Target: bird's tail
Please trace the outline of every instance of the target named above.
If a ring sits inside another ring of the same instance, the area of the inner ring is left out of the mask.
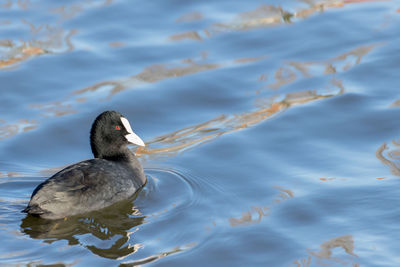
[[[23,212],[35,215],[40,215],[45,213],[46,212],[37,205],[28,206],[30,205],[28,205],[25,209],[20,212]]]

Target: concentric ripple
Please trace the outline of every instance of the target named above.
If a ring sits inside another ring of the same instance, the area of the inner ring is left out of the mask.
[[[136,199],[135,204],[141,214],[145,216],[144,222],[140,230],[136,233],[139,239],[143,240],[143,249],[139,250],[136,256],[124,262],[127,266],[132,266],[149,262],[163,258],[169,255],[183,252],[205,243],[210,236],[211,232],[205,228],[211,224],[210,220],[213,216],[213,212],[210,207],[204,208],[205,191],[218,191],[218,187],[208,183],[206,179],[193,175],[191,171],[167,167],[162,167],[156,167],[146,168],[145,172],[148,176],[148,182]]]

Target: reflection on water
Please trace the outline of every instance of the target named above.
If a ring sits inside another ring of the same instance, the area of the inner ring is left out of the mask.
[[[110,265],[134,266],[157,262],[165,265],[278,266],[360,266],[359,261],[379,266],[396,266],[397,214],[395,202],[398,195],[396,183],[400,174],[400,140],[394,140],[396,111],[400,101],[396,94],[397,20],[396,7],[393,1],[365,0],[293,0],[271,5],[257,1],[235,2],[174,1],[166,3],[138,2],[136,6],[128,1],[99,0],[54,2],[50,1],[4,0],[0,2],[1,19],[0,70],[4,83],[2,111],[0,115],[0,141],[5,150],[0,161],[0,238],[8,242],[0,248],[0,261],[6,265],[35,265],[56,263],[62,265]],[[66,128],[72,132],[71,139],[82,134],[73,130],[96,110],[105,108],[121,109],[146,121],[148,135],[147,146],[137,151],[146,168],[146,174],[154,175],[136,198],[107,209],[58,221],[47,221],[20,213],[35,186],[60,168],[40,170],[87,154],[87,147],[67,147],[70,140],[59,140],[59,132]],[[367,124],[376,128],[374,136],[363,134]],[[384,144],[376,146],[376,140],[386,140]],[[207,142],[207,149],[197,149]],[[371,174],[377,179],[363,179]],[[379,238],[365,238],[365,233]],[[61,122],[69,123],[57,130]],[[45,145],[35,143],[38,137]],[[47,140],[56,146],[45,146]]]
[[[0,140],[4,139],[9,138],[19,133],[26,132],[30,131],[37,128],[39,126],[38,125],[37,121],[33,120],[30,121],[25,119],[22,119],[17,122],[13,124],[5,124],[6,122],[5,121],[0,119]]]
[[[30,105],[31,108],[41,110],[42,112],[40,115],[44,117],[59,117],[64,116],[69,114],[73,114],[79,112],[76,110],[72,109],[72,105],[70,104],[57,101],[45,104],[34,104]],[[82,102],[82,99],[78,99],[79,102]]]
[[[213,63],[205,62],[209,53],[203,55],[198,59],[186,59],[179,63],[157,64],[144,68],[142,72],[127,78],[119,80],[103,81],[82,89],[77,90],[65,99],[48,103],[31,104],[32,108],[42,110],[41,116],[49,117],[62,116],[79,112],[79,106],[89,100],[94,101],[99,100],[99,96],[106,95],[108,101],[112,96],[125,90],[151,83],[159,82],[163,80],[231,66],[235,64],[243,64],[264,59],[264,55],[250,60],[238,58],[228,62]],[[298,74],[308,78],[318,75],[330,75],[340,72],[347,71],[356,65],[361,63],[362,58],[378,45],[369,45],[356,48],[331,59],[311,62],[289,62],[278,68],[272,76],[274,81],[268,81],[269,74],[260,74],[259,81],[265,84],[255,93],[259,93],[264,89],[278,89],[285,85],[298,81]],[[36,26],[26,20],[22,20],[22,24],[28,26],[33,37],[31,41],[18,44],[10,40],[3,40],[0,44],[4,59],[0,60],[0,68],[16,65],[15,63],[24,61],[34,56],[49,53],[72,51],[74,47],[70,39],[78,30],[71,30],[66,33],[61,28],[44,25]],[[289,12],[283,11],[281,7],[263,5],[253,11],[249,11],[238,15],[240,28],[247,28],[251,25],[264,25],[268,20],[279,21],[288,21],[284,17],[299,16],[304,16],[304,11],[297,13],[302,15],[292,15],[288,16]],[[11,137],[22,132],[32,130],[38,127],[37,119],[23,119],[16,123],[8,123],[0,120],[0,140]],[[83,10],[83,4],[76,4],[69,6],[62,6],[52,11],[63,14],[64,19],[70,19]],[[327,7],[338,6],[330,2],[316,3],[312,1],[306,1],[312,8],[306,10],[320,11]],[[190,39],[202,39],[197,32],[190,32],[176,35],[169,37],[173,40]],[[176,22],[182,22],[202,19],[202,13],[194,12],[182,16]],[[106,6],[112,2],[106,1],[99,4],[86,4],[91,7]],[[338,87],[344,88],[340,80],[333,79],[331,83]],[[248,117],[262,113],[267,107],[263,107],[259,112],[249,112]],[[246,127],[253,123],[241,122]],[[228,27],[239,28],[234,23]],[[59,51],[64,46],[68,46],[63,50]],[[220,120],[216,118],[211,121]]]
[[[262,207],[252,206],[249,211],[243,212],[241,217],[239,218],[231,218],[230,217],[229,222],[232,227],[239,226],[246,226],[254,224],[260,223],[263,217],[265,217],[269,216],[269,208],[267,207]],[[254,219],[253,215],[255,215]]]
[[[242,63],[243,64],[248,62],[238,59],[237,59],[227,63],[210,63],[204,62],[207,56],[207,55],[203,53],[200,58],[185,59],[178,63],[164,64],[156,64],[145,68],[139,73],[130,77],[121,80],[100,82],[86,88],[81,89],[74,92],[73,95],[80,95],[84,97],[89,97],[89,96],[99,92],[102,94],[108,93],[107,99],[109,99],[116,94],[128,89],[132,89],[136,87],[145,85],[147,83],[153,83],[162,81],[166,79],[179,77],[216,69]],[[260,60],[264,57],[260,57],[253,60]]]
[[[275,26],[284,23],[288,23],[293,15],[288,12],[284,11],[281,7],[277,7],[270,5],[264,4],[254,10],[245,12],[238,14],[232,22],[228,23],[222,23],[214,24],[212,28],[209,32],[213,33],[217,33],[222,32],[226,30],[247,30],[260,27],[271,26]]]
[[[8,171],[4,173],[2,172],[0,172],[0,178],[7,177],[21,177],[24,175],[18,172],[12,171]]]
[[[186,59],[179,63],[154,65],[147,67],[140,73],[124,79],[112,81],[103,81],[76,91],[70,96],[63,100],[44,104],[31,104],[31,108],[42,110],[41,116],[47,117],[62,116],[79,112],[79,105],[86,104],[87,100],[98,101],[100,96],[106,95],[105,100],[110,100],[112,96],[125,90],[130,89],[150,83],[160,82],[166,79],[184,76],[200,72],[212,70],[238,64],[246,64],[264,59],[264,56],[253,58],[238,58],[230,62],[216,63],[203,62],[209,57],[208,53],[203,53],[200,58]],[[172,155],[186,147],[190,147],[194,144],[201,143],[225,133],[252,126],[278,112],[294,105],[306,103],[318,99],[340,95],[345,91],[341,80],[333,78],[327,88],[335,92],[326,94],[326,89],[300,92],[287,94],[284,99],[279,100],[282,96],[262,100],[258,95],[256,105],[260,107],[256,110],[231,117],[224,115],[202,123],[156,138],[148,143],[162,142],[166,136],[169,143],[176,134],[176,147],[165,149],[161,148],[140,150],[140,154],[149,154],[160,153]],[[356,65],[361,63],[362,58],[377,46],[371,45],[357,48],[331,59],[312,62],[289,62],[286,66],[278,68],[275,72],[273,82],[268,82],[268,74],[263,74],[257,79],[261,82],[267,82],[261,89],[255,91],[257,95],[265,88],[278,89],[284,85],[292,83],[298,79],[295,71],[299,72],[305,78],[309,78],[315,75],[330,75],[340,72],[347,71]],[[0,139],[11,137],[22,131],[18,123],[0,126]],[[199,131],[203,134],[196,140],[192,138],[180,138],[183,136],[187,136]],[[24,127],[25,131],[36,129],[38,124],[35,120],[35,125],[28,125]],[[205,131],[209,133],[204,135]]]
[[[179,41],[187,39],[195,40],[200,41],[202,40],[202,38],[197,32],[193,31],[191,32],[186,32],[173,35],[172,35],[168,38],[172,41]]]
[[[0,44],[0,55],[2,59],[0,61],[0,69],[7,69],[14,68],[16,64],[27,60],[35,56],[39,56],[44,54],[61,53],[72,51],[74,47],[71,42],[71,38],[77,31],[75,30],[65,31],[59,28],[46,25],[41,25],[36,27],[32,24],[22,19],[22,24],[28,25],[33,36],[31,41],[21,41],[15,42],[11,40],[3,40]]]
[[[177,24],[178,23],[183,22],[191,22],[201,20],[203,19],[203,17],[202,13],[198,12],[191,12],[183,15],[176,19]]]
[[[249,211],[243,212],[241,217],[239,218],[231,218],[230,217],[229,222],[232,227],[239,226],[247,226],[260,223],[263,217],[266,217],[270,215],[270,211],[273,206],[274,205],[294,197],[294,193],[291,190],[278,187],[275,187],[280,191],[281,191],[274,201],[274,202],[270,207],[268,206],[255,206],[251,207]],[[254,217],[252,216],[255,215]]]
[[[277,96],[265,99],[258,97],[256,102],[257,110],[241,114],[228,116],[223,114],[211,120],[178,130],[174,132],[155,138],[147,143],[147,147],[141,148],[137,151],[138,155],[147,155],[151,157],[163,155],[170,156],[199,144],[207,142],[223,134],[235,131],[253,126],[292,106],[303,104],[320,99],[332,97],[340,95],[345,92],[345,88],[340,80],[333,78],[330,83],[329,87],[322,90],[309,90],[286,94],[285,96]],[[361,63],[363,57],[371,51],[376,45],[363,46],[340,55],[331,59],[315,62],[290,62],[287,67],[281,67],[274,73],[275,81],[268,84],[262,88],[278,89],[283,85],[293,82],[297,79],[296,77],[295,70],[302,74],[304,78],[309,78],[316,75],[330,75],[340,72],[347,71],[356,65]],[[261,74],[259,81],[266,81],[265,74]],[[261,90],[256,90],[257,96]]]
[[[360,266],[355,260],[358,256],[354,252],[355,247],[354,246],[353,235],[345,235],[337,237],[325,242],[320,245],[320,251],[310,251],[309,254],[312,255],[306,258],[294,261],[293,265],[300,267],[308,267],[316,265],[321,266],[329,265],[330,267],[333,263],[336,267],[337,264],[345,266],[349,266],[350,263],[354,267]],[[333,256],[336,254],[340,254],[337,252],[337,248],[341,248],[346,254],[339,256]],[[351,257],[345,257],[349,255]]]
[[[67,240],[69,246],[79,245],[102,257],[113,259],[121,259],[137,251],[142,245],[135,242],[134,237],[135,232],[141,224],[145,223],[145,217],[132,205],[136,195],[132,198],[118,203],[102,210],[79,216],[69,217],[64,220],[47,220],[28,215],[22,220],[21,227],[23,233],[28,234],[31,238],[42,239],[47,243],[51,243],[60,240]],[[86,234],[91,234],[92,238],[84,239]]]
[[[123,80],[117,81],[104,81],[80,90],[74,92],[73,94],[62,101],[58,101],[42,104],[30,104],[31,108],[41,110],[40,116],[45,118],[57,116],[63,116],[78,112],[75,106],[84,104],[88,98],[93,102],[98,101],[98,95],[108,94],[106,99],[109,100],[114,95],[127,89],[131,89],[137,86],[161,81],[165,79],[188,75],[208,70],[216,69],[225,66],[233,64],[246,64],[250,59],[239,59],[229,63],[206,63],[196,62],[196,59],[187,59],[180,64],[162,65],[154,65],[146,68],[138,74]],[[24,119],[17,123],[7,124],[4,120],[0,120],[0,140],[11,137],[19,133],[37,128],[38,122],[35,120],[29,121]],[[250,62],[262,59],[262,56],[258,59],[251,58]]]
[[[5,0],[1,5],[2,8],[10,9],[11,8],[16,7],[22,10],[27,10],[27,9],[32,7],[30,0],[21,0],[19,1]]]
[[[63,20],[68,20],[72,19],[78,15],[91,8],[107,7],[108,5],[112,4],[113,0],[101,0],[99,1],[82,1],[78,3],[72,3],[69,5],[62,5],[56,8],[54,8],[50,9],[50,12],[55,14],[59,14]]]
[[[286,94],[283,99],[276,97],[257,102],[257,110],[245,113],[230,116],[222,115],[211,120],[188,127],[179,130],[156,138],[146,143],[146,147],[140,147],[135,154],[142,156],[146,156],[152,159],[161,156],[173,156],[194,146],[208,142],[224,134],[233,132],[254,126],[267,119],[271,118],[275,115],[293,106],[308,103],[317,100],[337,96],[343,93],[343,88],[339,87],[337,91],[330,94],[324,94],[324,92],[308,91]]]
[[[388,166],[393,175],[398,176],[400,176],[400,139],[396,140],[394,140],[388,145],[385,143],[380,146],[377,150],[376,152],[376,156],[383,164]]]
[[[134,266],[140,266],[163,258],[167,256],[175,254],[192,248],[197,245],[195,244],[197,243],[190,243],[180,246],[178,246],[169,251],[167,251],[141,259],[130,262],[124,262],[120,264],[121,267],[123,266],[127,267]]]
[[[214,23],[212,26],[201,31],[191,31],[175,34],[170,36],[169,39],[173,41],[181,41],[187,39],[198,41],[202,41],[204,37],[209,38],[219,34],[231,31],[237,31],[250,30],[263,27],[270,27],[279,26],[283,24],[294,23],[299,20],[306,19],[312,15],[321,13],[328,9],[337,8],[342,8],[345,4],[356,3],[361,3],[365,1],[381,1],[379,0],[354,0],[324,1],[306,0],[301,2],[305,3],[309,6],[306,8],[299,8],[295,11],[286,10],[280,6],[276,6],[264,4],[251,11],[246,11],[238,14],[229,22]],[[190,22],[196,20],[200,20],[206,16],[199,12],[192,12],[183,15],[176,20],[178,22]]]
[[[6,58],[8,57],[8,59],[0,60],[0,68],[3,68],[8,67],[17,63],[20,62],[37,55],[43,54],[46,52],[42,49],[37,47],[31,46],[29,43],[28,45],[24,43],[18,46],[13,43],[12,42],[7,40],[8,43],[4,43],[0,45],[4,48],[8,48],[5,56],[2,56]]]
[[[7,20],[0,23],[12,26],[19,25],[20,27],[29,29],[30,35],[30,40],[26,42],[26,35],[22,38],[10,40],[0,40],[0,69],[5,70],[15,68],[16,64],[21,63],[35,56],[39,56],[45,54],[64,53],[74,50],[74,46],[71,41],[72,36],[79,32],[75,29],[66,30],[61,27],[61,21],[55,21],[51,24],[41,24],[37,25],[23,18],[19,20]],[[8,0],[0,6],[0,8],[7,9],[17,8],[25,11],[38,12],[42,12],[43,16],[48,15],[48,13],[59,14],[62,20],[70,20],[87,9],[91,8],[106,7],[112,3],[112,0],[98,1],[84,1],[80,3],[75,3],[68,5],[62,5],[58,7],[48,9],[45,4],[42,8],[35,3],[31,3],[29,0],[21,1],[14,1]],[[29,17],[30,13],[26,13],[26,17]]]
[[[397,100],[394,102],[393,102],[391,106],[394,107],[399,107],[400,105],[400,99],[398,100]]]
[[[292,61],[285,64],[285,66],[278,68],[273,75],[275,81],[269,82],[261,88],[264,89],[278,89],[283,86],[298,80],[296,72],[303,76],[303,78],[310,78],[314,76],[329,75],[347,71],[361,63],[362,59],[375,48],[378,46],[376,45],[370,45],[368,46],[362,46],[340,55],[331,59],[311,62],[296,62]],[[266,74],[262,74],[258,80],[262,82],[266,81],[268,76]]]

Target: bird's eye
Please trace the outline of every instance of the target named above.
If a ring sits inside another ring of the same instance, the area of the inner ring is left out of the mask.
[[[121,129],[120,126],[115,126],[116,131],[117,130],[120,130]]]

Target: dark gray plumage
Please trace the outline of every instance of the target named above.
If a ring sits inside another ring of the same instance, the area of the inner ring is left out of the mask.
[[[122,200],[130,197],[146,183],[146,178],[142,167],[135,155],[126,147],[129,142],[139,145],[144,145],[143,141],[132,132],[129,122],[119,113],[114,111],[106,111],[99,115],[93,123],[90,137],[91,147],[95,158],[77,163],[66,168],[57,173],[39,185],[33,192],[29,204],[23,211],[47,219],[57,219],[103,208]]]

